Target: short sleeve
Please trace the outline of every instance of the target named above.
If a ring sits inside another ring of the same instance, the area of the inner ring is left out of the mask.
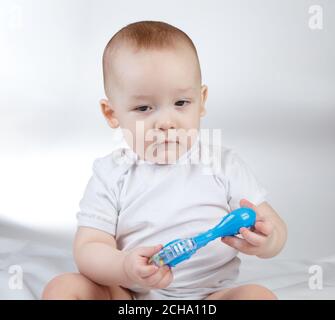
[[[116,189],[110,186],[106,179],[109,176],[113,176],[112,172],[107,172],[108,166],[102,162],[107,160],[102,158],[94,161],[92,169],[93,171],[92,175],[89,180],[79,205],[80,209],[77,215],[78,226],[90,227],[104,231],[113,235],[115,235],[118,215],[118,203],[117,199],[118,197]]]
[[[227,202],[231,210],[236,210],[234,209],[240,208],[240,200],[244,198],[256,205],[258,205],[264,201],[266,201],[266,197],[268,194],[267,190],[263,187],[255,176],[253,171],[251,169],[241,158],[234,150],[230,149],[225,152],[224,161],[224,176],[226,187]]]

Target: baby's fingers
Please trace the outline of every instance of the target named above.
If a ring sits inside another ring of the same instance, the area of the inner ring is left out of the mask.
[[[145,281],[145,285],[149,287],[153,287],[159,282],[160,282],[165,275],[166,273],[170,272],[169,268],[168,266],[164,266],[160,268],[159,268],[158,272],[154,273],[154,274],[142,280],[144,280]]]
[[[240,229],[240,233],[247,242],[254,246],[260,246],[265,242],[266,238],[265,236],[261,235],[251,231],[248,229],[243,227],[243,228]]]
[[[160,268],[154,265],[148,265],[140,268],[138,272],[140,277],[142,278],[146,278],[151,276],[156,273],[159,269]]]
[[[143,257],[147,257],[149,258],[161,250],[163,246],[160,244],[155,246],[141,247],[137,248],[137,253]]]
[[[257,223],[256,221],[255,228],[256,230],[261,232],[263,234],[267,236],[271,234],[273,231],[273,224],[269,221],[258,221]]]
[[[162,288],[166,288],[173,280],[173,273],[171,271],[167,271],[169,272],[166,272],[162,279],[155,285],[155,288],[162,289]]]
[[[252,245],[245,240],[235,236],[226,236],[228,237],[221,238],[221,241],[226,244],[230,246],[243,253],[250,255],[255,255],[257,252],[257,247]]]

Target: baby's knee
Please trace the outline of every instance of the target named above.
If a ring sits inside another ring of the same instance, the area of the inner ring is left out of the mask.
[[[71,290],[73,288],[73,284],[75,283],[77,279],[76,280],[77,275],[73,273],[66,273],[57,276],[50,281],[43,290],[42,297],[43,301],[44,300],[70,299],[73,298]]]
[[[254,284],[249,284],[251,285],[247,285],[243,286],[243,290],[245,291],[245,294],[248,299],[268,300],[276,300],[278,299],[276,295],[270,290],[267,288],[263,286]]]

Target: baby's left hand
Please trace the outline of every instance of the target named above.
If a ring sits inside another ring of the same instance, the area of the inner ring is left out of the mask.
[[[243,239],[236,236],[228,236],[220,239],[222,242],[236,249],[245,254],[250,255],[263,256],[268,250],[271,245],[274,228],[274,225],[270,218],[260,214],[260,213],[256,206],[247,200],[243,199],[239,202],[241,207],[248,207],[252,209],[256,212],[256,221],[255,226],[250,229],[243,227],[240,229],[240,233],[243,237]]]

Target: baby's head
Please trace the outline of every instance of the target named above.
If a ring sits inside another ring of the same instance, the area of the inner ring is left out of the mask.
[[[141,159],[157,163],[173,163],[192,146],[200,128],[200,118],[205,115],[205,103],[207,96],[207,87],[202,84],[200,65],[196,49],[191,39],[182,31],[166,23],[153,21],[144,21],[131,24],[123,28],[115,34],[106,46],[103,57],[104,88],[107,99],[100,100],[102,111],[112,129],[120,127],[129,146],[138,154]],[[166,144],[166,140],[173,141]]]

